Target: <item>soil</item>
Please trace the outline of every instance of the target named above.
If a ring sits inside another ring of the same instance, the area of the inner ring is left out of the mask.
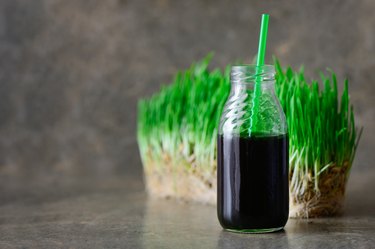
[[[150,158],[145,164],[145,171],[146,187],[150,197],[163,198],[172,198],[188,202],[196,202],[213,205],[216,205],[216,191],[217,187],[216,174],[216,164],[209,167],[201,167],[195,164],[191,159],[187,160],[180,159],[177,164],[172,160],[170,156],[164,156],[162,162],[154,161]],[[315,191],[313,177],[306,175],[307,187],[300,193],[293,189],[290,189],[289,217],[300,218],[308,218],[332,216],[336,216],[341,214],[345,195],[345,188],[347,180],[347,174],[349,163],[344,163],[344,166],[339,166],[333,165],[319,176],[319,191]],[[205,172],[202,168],[206,168]]]

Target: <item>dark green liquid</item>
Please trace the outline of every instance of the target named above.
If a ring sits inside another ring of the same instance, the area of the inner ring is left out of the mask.
[[[245,229],[262,229],[279,228],[284,227],[288,219],[289,205],[288,174],[288,135],[246,138],[238,137],[225,137],[218,135],[218,169],[217,178],[218,182],[217,203],[218,218],[223,228],[228,229],[240,230]]]

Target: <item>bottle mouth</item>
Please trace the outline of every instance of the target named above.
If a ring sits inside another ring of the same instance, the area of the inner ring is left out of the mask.
[[[273,65],[264,65],[260,66],[248,64],[244,64],[242,65],[238,65],[232,66],[231,71],[231,82],[234,83],[246,84],[249,83],[255,83],[256,81],[260,81],[265,84],[270,83],[271,85],[275,79],[275,69]]]

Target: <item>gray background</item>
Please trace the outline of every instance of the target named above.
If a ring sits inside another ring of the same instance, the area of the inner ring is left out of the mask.
[[[313,77],[319,69],[331,68],[336,71],[341,83],[346,76],[350,81],[350,91],[356,114],[358,125],[365,129],[353,170],[357,172],[372,170],[375,157],[374,149],[375,93],[375,0],[353,1],[229,1],[196,0],[182,1],[162,0],[148,1],[140,0],[96,1],[36,0],[32,1],[1,0],[0,5],[0,175],[21,175],[28,179],[43,177],[66,177],[91,174],[99,176],[117,174],[132,175],[142,180],[141,166],[136,143],[136,103],[139,98],[149,96],[158,89],[162,83],[169,82],[176,70],[185,68],[211,51],[216,53],[212,65],[221,67],[239,58],[249,62],[256,53],[260,18],[262,11],[271,14],[267,55],[269,63],[273,54],[278,56],[284,65],[298,66],[305,64],[307,73]]]

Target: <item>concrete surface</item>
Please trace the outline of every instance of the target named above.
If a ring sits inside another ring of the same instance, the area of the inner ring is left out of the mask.
[[[216,208],[212,206],[179,203],[172,200],[150,200],[144,192],[142,182],[134,178],[119,176],[103,177],[93,176],[82,178],[45,178],[31,181],[26,178],[10,177],[1,176],[0,181],[0,248],[108,248],[208,248],[317,248],[353,248],[358,249],[375,247],[375,198],[373,194],[375,170],[371,173],[353,175],[349,183],[345,215],[339,218],[300,220],[290,219],[282,232],[271,234],[249,235],[228,233],[222,230],[216,217]]]

